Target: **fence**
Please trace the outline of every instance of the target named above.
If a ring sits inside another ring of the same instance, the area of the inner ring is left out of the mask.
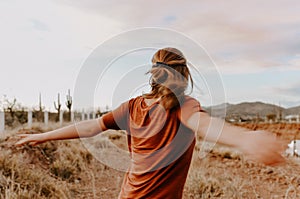
[[[4,112],[0,112],[0,132],[3,132],[5,129],[5,116]]]
[[[77,121],[84,120],[95,119],[97,116],[95,112],[90,112],[86,113],[83,111],[80,113],[76,113],[77,115],[77,117],[75,117],[75,113],[74,112],[70,112],[72,113],[68,119],[68,122],[70,117],[70,121],[73,122],[74,122],[76,118]],[[5,112],[1,112],[0,110],[0,134],[5,131],[6,124],[5,121]],[[33,113],[32,111],[28,111],[27,114],[27,124],[28,128],[31,128],[33,123]],[[49,124],[49,112],[47,111],[46,110],[43,114],[43,122],[46,128]],[[58,121],[61,127],[63,125],[64,119],[64,113],[62,110],[59,115],[59,119]]]

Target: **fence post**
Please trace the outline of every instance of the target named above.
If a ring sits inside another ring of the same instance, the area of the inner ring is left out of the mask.
[[[74,112],[71,112],[71,122],[74,122]]]
[[[5,113],[1,111],[0,114],[0,133],[3,133],[5,129]]]
[[[49,116],[48,111],[45,111],[44,114],[44,123],[47,128],[48,126]]]
[[[85,120],[85,114],[83,110],[81,114],[81,119],[82,121]]]
[[[92,114],[92,118],[95,119],[96,119],[96,113],[94,111]]]
[[[61,111],[59,117],[59,121],[61,127],[63,123],[63,117],[64,111]]]
[[[90,120],[90,112],[88,112],[87,115],[87,120]]]
[[[28,122],[28,127],[31,128],[32,126],[32,111],[30,110],[28,110],[28,118],[27,116]]]

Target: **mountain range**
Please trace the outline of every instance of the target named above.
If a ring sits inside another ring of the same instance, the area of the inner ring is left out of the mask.
[[[224,103],[219,105],[208,107],[203,107],[203,109],[210,113],[213,116],[222,117],[223,113],[226,113],[226,117],[240,116],[241,117],[256,117],[258,116],[262,118],[272,114],[279,115],[281,114],[283,118],[284,117],[288,115],[299,115],[300,113],[300,106],[299,106],[288,108],[281,107],[273,104],[271,104],[260,102],[242,102],[244,103],[234,104]]]

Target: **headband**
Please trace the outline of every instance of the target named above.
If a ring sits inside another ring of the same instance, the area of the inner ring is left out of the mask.
[[[159,67],[170,68],[171,66],[171,68],[176,66],[180,66],[185,67],[183,66],[187,67],[186,66],[185,64],[181,64],[169,65],[163,62],[157,62],[151,67]]]
[[[163,62],[157,62],[152,66],[155,67],[161,67],[168,68],[171,67],[167,64]]]

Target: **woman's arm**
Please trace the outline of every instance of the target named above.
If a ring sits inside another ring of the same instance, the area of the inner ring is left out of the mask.
[[[102,120],[102,118],[98,118],[98,119],[83,121],[61,128],[51,131],[45,133],[35,134],[22,134],[18,136],[21,138],[16,144],[17,146],[21,146],[25,144],[36,145],[47,141],[56,140],[72,139],[82,137],[91,137],[96,135],[103,131],[107,130]]]
[[[281,154],[285,148],[283,142],[278,140],[277,138],[270,133],[265,131],[250,131],[244,128],[233,126],[225,122],[221,119],[210,117],[207,113],[201,112],[197,112],[192,115],[184,124],[206,140],[212,142],[217,142],[229,146],[234,147],[242,151],[249,159],[257,161],[268,165],[277,164],[285,161]],[[209,126],[210,122],[214,125]],[[217,128],[221,126],[222,128]]]

